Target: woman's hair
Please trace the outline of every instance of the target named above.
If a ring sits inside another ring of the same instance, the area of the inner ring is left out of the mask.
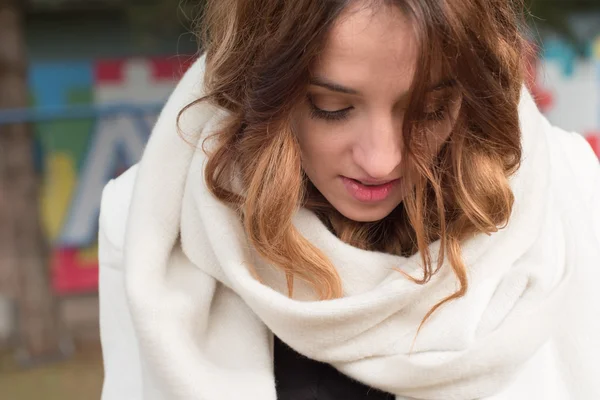
[[[439,302],[425,317],[423,322],[442,304],[465,294],[468,286],[467,269],[461,255],[461,242],[477,234],[491,234],[508,221],[514,201],[508,178],[519,167],[521,152],[518,107],[522,83],[522,60],[527,47],[521,32],[520,3],[508,0],[385,0],[368,2],[371,7],[397,5],[413,24],[419,48],[416,71],[410,91],[411,95],[402,130],[405,167],[416,169],[418,177],[413,188],[399,207],[381,221],[366,223],[351,221],[335,210],[311,184],[303,173],[299,145],[292,129],[291,114],[306,95],[311,64],[322,49],[333,24],[353,0],[209,0],[201,22],[202,43],[206,53],[205,97],[201,99],[228,111],[228,118],[213,137],[205,172],[208,187],[217,198],[238,210],[250,242],[260,255],[285,272],[291,296],[294,277],[308,281],[322,299],[339,298],[343,293],[340,277],[329,259],[298,232],[291,219],[300,206],[310,209],[342,240],[356,247],[406,256],[420,253],[424,275],[409,278],[420,285],[428,282],[447,258],[460,285],[455,293]],[[435,78],[432,70],[452,80],[460,105],[450,136],[434,159],[426,154],[423,138],[428,128],[424,123],[425,93]],[[428,246],[439,239],[440,255],[433,260]],[[235,176],[240,187],[231,188]]]

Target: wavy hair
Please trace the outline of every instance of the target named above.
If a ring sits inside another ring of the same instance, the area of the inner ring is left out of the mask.
[[[205,171],[206,184],[217,198],[238,210],[249,241],[260,255],[285,272],[291,297],[295,278],[308,281],[322,300],[343,297],[342,281],[329,259],[298,232],[291,221],[299,206],[311,209],[342,240],[359,248],[406,256],[420,253],[423,276],[409,278],[417,284],[426,284],[447,260],[459,283],[458,290],[431,309],[422,323],[441,305],[464,295],[468,289],[467,268],[461,254],[461,242],[477,234],[491,234],[508,222],[514,200],[508,179],[519,167],[521,152],[518,106],[523,79],[522,61],[528,48],[522,33],[521,2],[506,0],[386,0],[370,2],[369,6],[392,5],[400,7],[413,23],[419,48],[416,73],[410,89],[410,100],[402,130],[404,161],[418,172],[415,185],[400,206],[382,221],[362,223],[349,220],[336,211],[311,184],[303,173],[299,146],[290,121],[293,109],[304,98],[309,81],[311,64],[322,49],[331,27],[352,0],[209,0],[200,24],[202,43],[207,54],[205,84],[207,96],[202,99],[228,111],[226,121],[214,136]],[[449,137],[433,161],[422,146],[425,94],[431,83],[434,68],[452,79],[461,104]],[[431,256],[430,244],[440,240],[438,257]],[[241,186],[233,191],[234,177]]]

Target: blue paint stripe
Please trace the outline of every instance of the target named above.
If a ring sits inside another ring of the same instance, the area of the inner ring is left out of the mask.
[[[164,103],[152,103],[148,104],[119,104],[101,105],[81,106],[36,108],[20,109],[8,109],[0,110],[0,125],[6,124],[47,122],[61,120],[71,120],[110,117],[119,115],[138,116],[154,115],[159,113],[164,106]]]
[[[75,89],[88,89],[92,91],[94,86],[93,65],[92,61],[73,61],[71,62],[58,62],[34,63],[30,66],[29,73],[29,81],[30,89],[35,98],[35,106],[40,107],[68,105],[68,96],[69,92]]]

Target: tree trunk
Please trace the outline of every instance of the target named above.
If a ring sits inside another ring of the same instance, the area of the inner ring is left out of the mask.
[[[29,360],[56,354],[59,349],[59,330],[56,304],[49,282],[48,254],[39,219],[38,178],[34,165],[32,130],[25,124],[0,125],[0,287],[16,300],[18,317],[17,330],[19,342],[23,345],[24,354]],[[27,66],[22,17],[22,0],[0,0],[0,109],[28,107]]]

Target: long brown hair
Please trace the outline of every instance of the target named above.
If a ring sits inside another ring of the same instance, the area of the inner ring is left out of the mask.
[[[407,112],[402,130],[404,161],[419,173],[414,188],[399,207],[383,220],[371,223],[359,223],[346,219],[328,204],[303,174],[299,147],[290,123],[291,112],[305,95],[311,63],[322,48],[332,25],[352,0],[209,0],[200,24],[203,44],[207,54],[205,84],[207,96],[199,101],[208,101],[229,112],[223,127],[214,135],[205,173],[207,185],[215,196],[238,210],[249,240],[260,255],[285,272],[291,296],[295,277],[309,282],[321,299],[339,298],[344,294],[340,278],[330,260],[295,229],[291,218],[300,206],[311,209],[344,241],[363,249],[406,255],[420,253],[424,275],[410,278],[417,284],[427,283],[447,259],[460,285],[455,293],[439,302],[425,317],[423,322],[442,304],[465,294],[468,288],[467,269],[461,254],[461,242],[474,235],[492,233],[508,221],[514,201],[508,178],[518,168],[521,157],[518,105],[523,78],[521,61],[527,48],[521,32],[520,2],[505,0],[386,0],[369,2],[371,7],[382,3],[399,6],[413,23],[420,49]],[[425,155],[419,140],[423,135],[425,92],[431,84],[431,72],[435,67],[453,80],[460,99],[460,108],[449,138],[433,161]],[[440,253],[433,260],[428,246],[435,240],[440,240]],[[231,189],[234,176],[240,181],[240,188]]]

